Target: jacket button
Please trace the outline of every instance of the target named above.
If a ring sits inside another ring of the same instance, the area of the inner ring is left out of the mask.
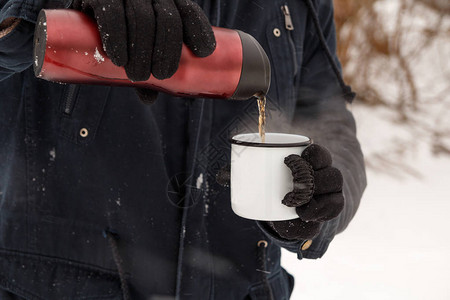
[[[273,29],[273,33],[276,37],[280,37],[281,33],[280,29],[276,28]]]
[[[260,247],[261,247],[261,244],[265,249],[268,245],[268,242],[265,240],[260,240],[259,242],[258,240],[257,246]]]
[[[303,250],[303,251],[308,249],[311,245],[312,244],[312,240],[308,240],[302,245],[301,250]]]
[[[86,128],[82,128],[80,131],[80,136],[83,137],[87,137],[88,135],[88,130]]]

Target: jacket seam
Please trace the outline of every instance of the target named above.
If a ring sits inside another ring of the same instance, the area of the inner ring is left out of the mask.
[[[81,269],[88,271],[100,273],[105,273],[103,274],[99,274],[99,277],[104,278],[112,278],[117,279],[117,273],[113,270],[108,269],[88,264],[77,261],[59,257],[54,256],[50,256],[34,253],[27,253],[15,250],[12,250],[4,248],[0,248],[0,256],[21,257],[33,260],[40,262],[51,262],[59,264],[63,266],[75,267]]]
[[[280,277],[281,277],[282,270],[281,266],[276,272],[271,272],[271,273],[267,278],[270,284],[272,284],[272,281],[277,278]],[[250,285],[248,289],[249,292],[253,289],[260,286],[264,285],[264,281],[260,280],[251,284]]]
[[[45,300],[40,297],[36,295],[30,291],[24,288],[17,286],[19,285],[12,284],[8,281],[5,279],[0,277],[0,285],[4,287],[8,292],[10,292],[21,295],[25,295],[27,297],[31,297],[31,299],[29,300]]]

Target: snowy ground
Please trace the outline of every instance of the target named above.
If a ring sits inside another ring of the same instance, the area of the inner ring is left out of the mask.
[[[292,299],[325,300],[331,299],[422,300],[426,299],[441,300],[450,300],[450,233],[450,157],[432,157],[424,139],[420,142],[404,154],[404,161],[409,162],[420,175],[416,176],[392,172],[382,172],[372,168],[367,171],[369,183],[357,214],[346,231],[337,236],[322,259],[297,261],[295,254],[283,251],[282,265],[295,276],[296,284]],[[381,112],[370,113],[367,108],[357,106],[352,109],[358,122],[359,136],[365,153],[372,154],[374,148],[387,145],[386,141],[392,141],[402,130],[393,128],[391,123],[385,121]]]

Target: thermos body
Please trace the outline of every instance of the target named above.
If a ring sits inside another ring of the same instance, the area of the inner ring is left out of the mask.
[[[168,79],[158,80],[152,76],[146,81],[131,82],[127,77],[124,68],[114,65],[103,50],[101,39],[95,21],[77,10],[64,10],[42,10],[39,15],[36,26],[34,40],[34,72],[37,77],[47,80],[64,83],[97,84],[143,87],[161,91],[178,96],[217,98],[225,98],[241,100],[247,99],[256,94],[267,93],[270,83],[270,64],[266,54],[260,45],[252,36],[240,31],[216,27],[213,28],[216,40],[216,49],[210,56],[202,58],[197,57],[183,44],[182,52],[179,67],[176,73]]]

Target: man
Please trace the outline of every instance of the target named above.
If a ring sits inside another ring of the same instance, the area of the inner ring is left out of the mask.
[[[332,5],[330,0],[280,1],[197,1],[199,7],[189,0],[131,1],[47,1],[1,0],[0,77],[0,299],[289,299],[295,281],[280,265],[280,246],[297,253],[299,259],[321,257],[336,234],[345,229],[356,211],[366,183],[362,154],[356,137],[353,117],[346,107],[346,100],[351,94],[338,73]],[[181,38],[198,56],[207,56],[215,49],[215,42],[208,24],[241,30],[254,36],[268,53],[272,67],[272,83],[268,95],[268,131],[290,132],[310,136],[315,142],[297,162],[301,168],[310,168],[314,181],[314,192],[301,207],[296,196],[291,199],[300,217],[292,221],[258,222],[237,217],[231,210],[228,188],[216,183],[216,173],[230,162],[229,137],[238,132],[254,132],[257,127],[256,100],[241,101],[177,98],[147,90],[137,90],[137,94],[130,88],[49,83],[33,76],[32,40],[35,21],[40,8],[69,8],[80,10],[94,17],[98,24],[107,55],[118,65],[123,65],[132,80],[145,80],[151,74],[160,79],[170,77],[177,68]],[[154,104],[146,106],[137,97]]]

